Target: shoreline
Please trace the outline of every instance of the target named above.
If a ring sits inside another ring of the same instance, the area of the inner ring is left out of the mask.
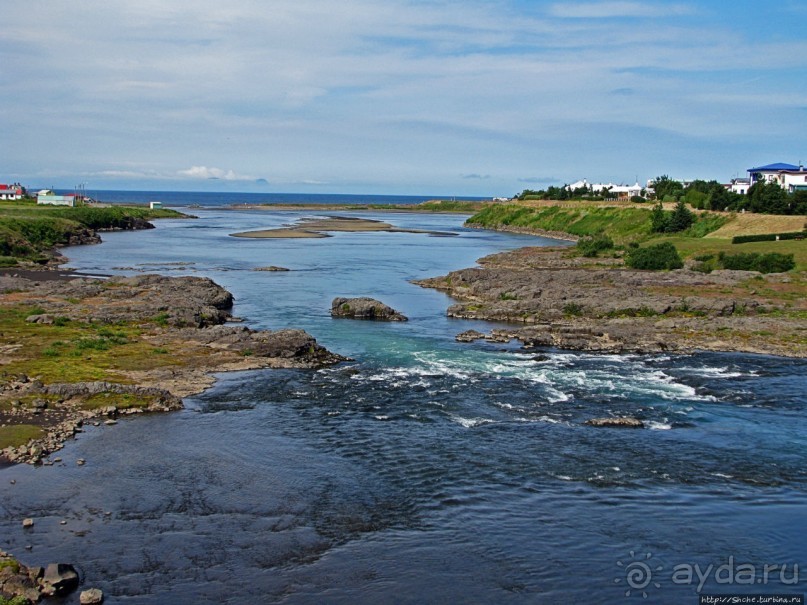
[[[553,231],[536,228],[520,227],[502,224],[491,226],[485,226],[465,221],[464,226],[468,228],[526,235],[530,235],[571,242],[576,242],[581,238],[572,234],[560,231]]]

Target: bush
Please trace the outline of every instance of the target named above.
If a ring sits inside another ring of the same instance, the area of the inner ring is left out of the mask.
[[[739,244],[753,242],[784,240],[792,240],[805,239],[806,232],[793,232],[774,234],[762,234],[754,235],[736,236],[732,238],[732,244]]]
[[[795,267],[794,254],[766,253],[768,254],[750,253],[743,253],[728,255],[721,252],[719,256],[719,262],[724,269],[735,270],[757,271],[761,273],[774,273],[785,272],[791,270]]]
[[[604,234],[601,233],[593,236],[584,237],[578,240],[576,248],[577,248],[583,257],[597,257],[599,252],[615,248],[614,247],[614,243],[611,238]]]
[[[629,250],[625,258],[626,265],[634,269],[655,270],[669,270],[683,268],[683,262],[674,245],[668,242],[657,244],[642,248],[636,248]]]

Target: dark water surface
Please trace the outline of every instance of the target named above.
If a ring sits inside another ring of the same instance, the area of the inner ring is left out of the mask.
[[[35,565],[57,560],[77,562],[89,584],[103,588],[110,603],[676,603],[697,603],[698,575],[689,583],[672,572],[697,565],[707,575],[704,592],[804,592],[803,580],[792,586],[794,565],[807,563],[807,444],[807,362],[737,354],[599,356],[550,350],[546,362],[516,347],[455,343],[454,334],[469,328],[488,329],[491,324],[446,319],[447,296],[411,285],[408,280],[467,266],[484,254],[546,240],[461,229],[461,217],[408,214],[376,216],[404,227],[458,232],[459,238],[437,238],[407,233],[343,233],[321,240],[242,240],[227,234],[292,222],[299,214],[211,211],[197,221],[165,221],[153,232],[105,234],[105,244],[67,250],[74,266],[87,271],[208,275],[235,293],[236,313],[261,328],[302,327],[334,351],[355,357],[357,362],[319,371],[263,371],[223,374],[214,389],[186,401],[187,410],[174,414],[126,420],[115,426],[90,429],[58,454],[65,461],[52,467],[13,467],[0,470],[2,544]],[[332,296],[371,294],[411,316],[407,324],[386,324],[332,320],[328,314]],[[589,418],[625,414],[643,418],[649,430],[596,429],[581,424]],[[288,273],[253,272],[252,268],[273,264],[292,268]],[[761,574],[765,564],[787,565],[784,576]],[[20,528],[25,516],[37,518],[32,532]],[[749,565],[759,572],[747,586]]]

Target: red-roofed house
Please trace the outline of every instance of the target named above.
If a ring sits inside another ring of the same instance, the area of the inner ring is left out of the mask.
[[[14,185],[0,184],[0,200],[17,200],[22,199],[23,195],[23,188],[18,185]]]

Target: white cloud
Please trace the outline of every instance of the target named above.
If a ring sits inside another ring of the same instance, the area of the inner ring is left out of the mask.
[[[609,2],[557,3],[550,6],[549,11],[552,16],[563,18],[579,18],[588,19],[637,17],[650,18],[667,16],[692,14],[695,10],[691,6],[680,4],[665,4],[625,1]]]
[[[257,180],[257,177],[238,174],[231,170],[225,170],[215,167],[197,166],[193,166],[185,170],[180,170],[177,174],[195,179],[218,179],[231,181],[246,180]]]
[[[736,18],[743,9],[731,6],[717,15],[704,0],[681,3],[626,1],[535,4],[514,1],[372,0],[275,0],[270,4],[252,0],[113,3],[100,0],[35,2],[3,0],[4,26],[0,32],[0,61],[5,79],[15,84],[0,94],[6,136],[19,142],[0,151],[0,164],[16,174],[46,169],[70,174],[120,170],[120,176],[182,181],[189,179],[251,180],[270,171],[273,183],[342,187],[355,183],[450,183],[479,190],[538,171],[565,180],[585,160],[603,167],[625,163],[632,174],[649,154],[637,152],[648,129],[698,141],[704,158],[713,140],[749,135],[748,125],[764,121],[766,136],[778,141],[803,141],[807,135],[800,99],[806,95],[803,60],[807,46],[800,33],[766,35],[757,27],[744,31]],[[669,147],[664,151],[675,161],[687,154]],[[603,17],[643,18],[639,25]],[[760,116],[759,107],[773,107],[777,115]],[[597,155],[618,143],[620,154]],[[700,9],[699,19],[677,18]],[[491,178],[467,178],[470,170]]]

